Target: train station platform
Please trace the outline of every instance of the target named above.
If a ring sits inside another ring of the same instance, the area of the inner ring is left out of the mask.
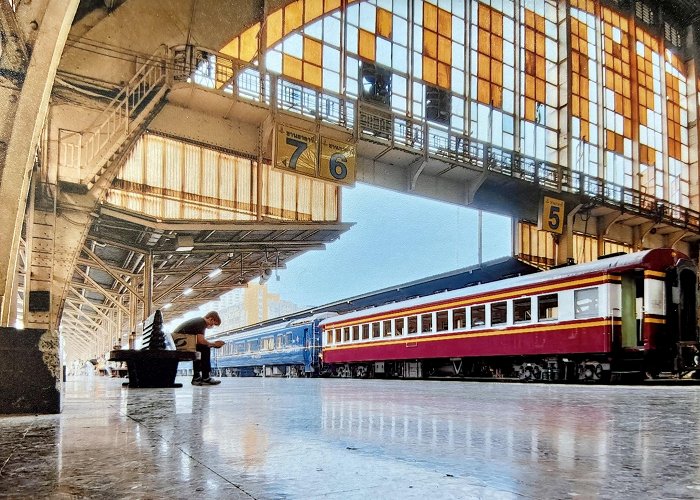
[[[0,497],[5,498],[337,498],[616,498],[699,498],[700,401],[696,387],[595,387],[393,380],[225,378],[220,386],[193,388],[185,378],[180,389],[125,389],[121,379],[102,377],[68,378],[63,413],[56,415],[0,416]]]

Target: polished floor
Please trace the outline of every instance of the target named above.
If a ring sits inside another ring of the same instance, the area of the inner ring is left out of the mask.
[[[38,416],[0,416],[0,498],[255,498],[336,499],[477,498],[490,499],[631,498],[700,498],[700,387],[602,387],[382,380],[226,378],[218,387],[193,387],[187,383],[180,389],[122,389],[121,380],[103,377],[68,378],[63,414]]]

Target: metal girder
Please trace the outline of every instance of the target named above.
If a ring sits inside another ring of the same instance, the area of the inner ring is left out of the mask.
[[[113,295],[108,293],[105,291],[103,293],[108,300],[109,300],[122,310],[125,314],[129,315],[130,311],[119,301],[114,298]],[[75,270],[77,272],[82,276],[94,287],[100,290],[104,290],[102,286],[91,278],[87,273],[76,267]]]
[[[153,303],[158,302],[161,298],[177,288],[208,265],[219,256],[217,255],[213,255],[207,259],[195,268],[189,273],[166,289],[153,298]]]
[[[83,304],[93,309],[101,317],[105,320],[110,323],[114,326],[116,326],[113,320],[110,318],[101,310],[93,303],[83,296],[76,290],[71,286],[68,290],[73,293],[79,300]]]
[[[79,308],[71,302],[66,302],[66,306],[79,314],[81,318],[85,318],[88,322],[94,326],[96,332],[100,330],[105,330],[104,326],[97,322],[87,315]],[[70,314],[67,310],[64,312]],[[78,318],[73,317],[77,320]]]
[[[82,251],[86,252],[103,270],[112,276],[115,280],[121,284],[126,288],[137,298],[143,302],[143,297],[138,291],[125,281],[116,273],[112,270],[108,264],[106,263],[90,249],[84,246],[83,247]]]
[[[193,221],[174,219],[164,220],[147,217],[132,213],[127,213],[104,206],[100,208],[100,214],[120,219],[155,230],[166,232],[191,231],[204,231],[208,230],[223,231],[292,231],[319,230],[348,230],[353,224],[347,223],[291,222],[287,223],[274,220],[257,222],[223,222]]]
[[[118,266],[113,264],[108,264],[112,269],[118,272],[122,275],[126,275],[135,278],[142,276],[138,273],[133,273]],[[80,265],[84,265],[90,267],[95,267],[95,262],[89,259],[81,258],[76,259],[76,264]]]

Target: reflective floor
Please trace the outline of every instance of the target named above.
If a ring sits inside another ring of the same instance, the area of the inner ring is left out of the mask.
[[[181,389],[122,389],[120,378],[69,378],[63,414],[50,416],[0,416],[0,498],[304,498],[358,499],[451,498],[700,498],[700,387],[598,387],[416,381],[230,378],[213,387],[192,387],[185,378]]]

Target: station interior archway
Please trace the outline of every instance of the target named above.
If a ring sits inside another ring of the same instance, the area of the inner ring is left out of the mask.
[[[8,202],[0,217],[0,262],[1,324],[8,327],[21,320],[25,326],[59,333],[70,357],[93,358],[124,340],[151,311],[171,303],[171,314],[183,312],[255,279],[310,249],[322,248],[352,228],[341,218],[340,181],[316,171],[301,174],[279,167],[279,127],[308,132],[317,139],[345,145],[353,151],[355,180],[394,190],[513,216],[514,256],[544,268],[583,254],[585,261],[612,252],[671,246],[697,259],[700,234],[700,192],[698,187],[700,8],[693,0],[613,2],[543,0],[490,2],[385,1],[313,0],[246,2],[231,0],[118,1],[74,0],[64,2],[1,0],[0,99],[6,119],[0,131],[0,197]],[[541,230],[544,196],[563,204],[556,232]]]

